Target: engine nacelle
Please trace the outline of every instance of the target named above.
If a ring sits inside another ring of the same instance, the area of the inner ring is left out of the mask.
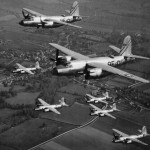
[[[25,73],[24,69],[23,71],[22,69],[21,73]]]
[[[70,62],[72,58],[70,57],[72,56],[58,56],[58,60],[57,61],[61,64],[65,64],[65,65]]]
[[[43,112],[48,112],[50,110],[47,108],[43,110],[45,111]]]
[[[128,144],[133,142],[130,140],[125,140],[125,143],[129,143]]]
[[[100,77],[102,74],[102,69],[100,68],[94,68],[89,70],[88,69],[86,76],[86,78],[91,77]]]
[[[42,24],[42,27],[45,28],[52,27],[54,24],[54,22],[50,21],[52,22],[47,22]]]
[[[104,114],[99,114],[99,116],[104,116]]]

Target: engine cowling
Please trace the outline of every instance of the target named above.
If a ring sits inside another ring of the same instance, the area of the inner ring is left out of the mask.
[[[54,24],[54,22],[50,21],[52,22],[42,22],[42,27],[45,28],[52,27]]]
[[[45,111],[43,112],[48,112],[50,110],[47,108],[43,110]]]
[[[128,144],[133,142],[131,140],[127,140],[126,138],[125,143],[129,143]]]
[[[88,70],[86,74],[85,78],[94,77],[100,77],[102,74],[102,69],[100,68],[94,68],[89,70]]]
[[[99,116],[104,116],[104,114],[99,114]]]
[[[67,65],[66,64],[70,63],[71,59],[72,59],[71,56],[58,56],[58,60],[57,61],[61,64]]]
[[[23,71],[22,69],[21,73],[25,73],[24,69]]]

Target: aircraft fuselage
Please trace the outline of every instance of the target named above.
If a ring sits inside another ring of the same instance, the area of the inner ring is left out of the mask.
[[[19,24],[23,26],[34,27],[38,27],[49,28],[53,28],[57,27],[62,26],[62,24],[56,23],[52,21],[53,19],[58,21],[67,22],[65,23],[70,23],[78,21],[82,20],[81,19],[81,17],[79,16],[40,16],[42,17],[38,16],[36,17],[31,17],[28,19],[24,19],[19,22]]]
[[[132,60],[134,60],[134,58],[129,58],[122,56],[114,56],[114,58],[108,57],[103,57],[91,58],[87,60],[76,60],[72,61],[64,68],[59,69],[55,69],[58,75],[74,74],[85,70],[86,65],[89,63],[101,63],[112,66],[117,66],[123,64]]]

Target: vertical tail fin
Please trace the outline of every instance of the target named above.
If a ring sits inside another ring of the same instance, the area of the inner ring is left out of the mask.
[[[144,136],[147,136],[148,135],[147,131],[146,126],[143,126],[141,132]]]
[[[132,54],[132,45],[131,36],[127,35],[129,36],[126,36],[123,42],[123,43],[122,47],[120,51],[120,55],[125,56],[127,56]]]
[[[65,100],[63,96],[59,101],[62,106],[69,106],[65,103],[64,99]]]
[[[116,108],[116,103],[115,103],[112,105],[112,108],[115,112]]]
[[[112,109],[115,111],[119,111],[121,110],[117,109],[116,104],[115,102],[112,106]]]
[[[35,68],[40,69],[41,68],[38,61],[35,63]]]
[[[109,93],[107,91],[105,94],[104,92],[104,96],[107,98],[109,98]]]
[[[73,16],[79,16],[79,6],[77,1],[75,1],[72,6],[70,10],[70,15]]]

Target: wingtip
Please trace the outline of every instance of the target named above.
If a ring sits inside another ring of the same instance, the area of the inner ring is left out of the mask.
[[[149,80],[145,80],[145,83],[150,83],[150,81]]]
[[[55,43],[48,43],[52,46],[58,45]]]

